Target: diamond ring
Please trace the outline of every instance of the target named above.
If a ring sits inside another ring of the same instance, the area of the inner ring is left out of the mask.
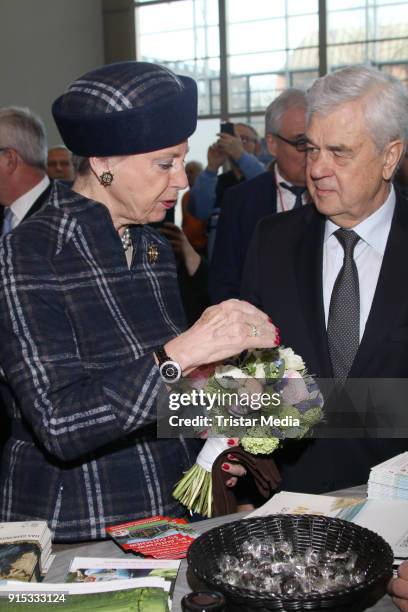
[[[260,336],[260,331],[258,329],[255,325],[251,324],[251,329],[250,336],[255,337]]]

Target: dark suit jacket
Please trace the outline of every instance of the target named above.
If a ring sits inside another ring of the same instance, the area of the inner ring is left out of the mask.
[[[218,222],[216,239],[210,267],[209,284],[210,297],[213,303],[218,303],[226,299],[239,297],[242,273],[249,244],[258,221],[265,216],[276,212],[276,188],[274,175],[272,171],[267,171],[226,191],[222,202],[220,218]]]
[[[9,419],[8,419],[5,407],[10,400],[8,396],[10,392],[8,388],[0,381],[0,455],[1,457],[2,448],[9,435]],[[21,222],[22,222],[31,216],[41,208],[46,202],[51,191],[52,183],[48,186],[32,205]],[[0,235],[3,225],[3,219],[4,207],[0,205]]]
[[[310,372],[319,377],[331,377],[332,373],[328,350],[323,301],[322,275],[323,244],[325,221],[312,204],[302,208],[266,218],[259,223],[249,250],[243,278],[242,295],[268,314],[280,329],[282,344],[289,346],[302,356]],[[408,378],[408,284],[401,276],[401,262],[408,261],[408,202],[398,197],[394,215],[375,294],[363,337],[349,376],[353,378]],[[390,457],[408,449],[408,441],[404,439],[317,439],[291,442],[277,455],[283,477],[283,489],[318,493],[364,483],[368,479],[370,467]]]
[[[41,208],[48,198],[51,191],[52,184],[51,182],[48,186],[32,205],[25,216],[22,220],[23,221],[31,216]],[[3,223],[4,207],[0,205],[0,234],[1,234]]]

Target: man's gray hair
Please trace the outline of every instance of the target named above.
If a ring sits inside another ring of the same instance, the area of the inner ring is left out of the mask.
[[[41,119],[31,112],[28,108],[14,107],[0,108],[0,147],[14,149],[20,156],[26,164],[45,170],[48,152],[46,134],[44,125]]]
[[[266,110],[265,119],[265,134],[278,134],[280,131],[282,118],[284,113],[291,108],[301,108],[306,110],[307,104],[306,93],[302,90],[294,88],[288,88],[270,103]]]
[[[378,151],[381,152],[388,143],[400,139],[406,147],[408,139],[408,92],[401,81],[386,72],[382,72],[375,68],[362,66],[349,66],[317,79],[308,91],[308,103],[307,120],[308,124],[313,113],[318,113],[326,115],[334,111],[339,105],[356,100],[361,99],[364,105],[364,114],[368,130]]]

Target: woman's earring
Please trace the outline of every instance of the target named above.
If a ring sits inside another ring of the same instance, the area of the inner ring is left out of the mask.
[[[112,173],[108,170],[109,171],[105,171],[99,176],[100,184],[105,187],[106,187],[110,186],[112,182],[114,177]]]

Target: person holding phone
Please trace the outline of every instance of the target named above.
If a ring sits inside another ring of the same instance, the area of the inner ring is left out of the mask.
[[[191,193],[189,204],[189,211],[197,218],[208,222],[208,256],[211,257],[222,198],[226,190],[244,180],[252,178],[264,172],[266,167],[256,158],[261,149],[260,139],[257,132],[252,126],[242,123],[235,123],[226,122],[221,123],[217,141],[209,147],[207,155],[208,162],[206,168],[197,178]],[[228,161],[230,165],[230,170],[218,176],[218,171]]]

